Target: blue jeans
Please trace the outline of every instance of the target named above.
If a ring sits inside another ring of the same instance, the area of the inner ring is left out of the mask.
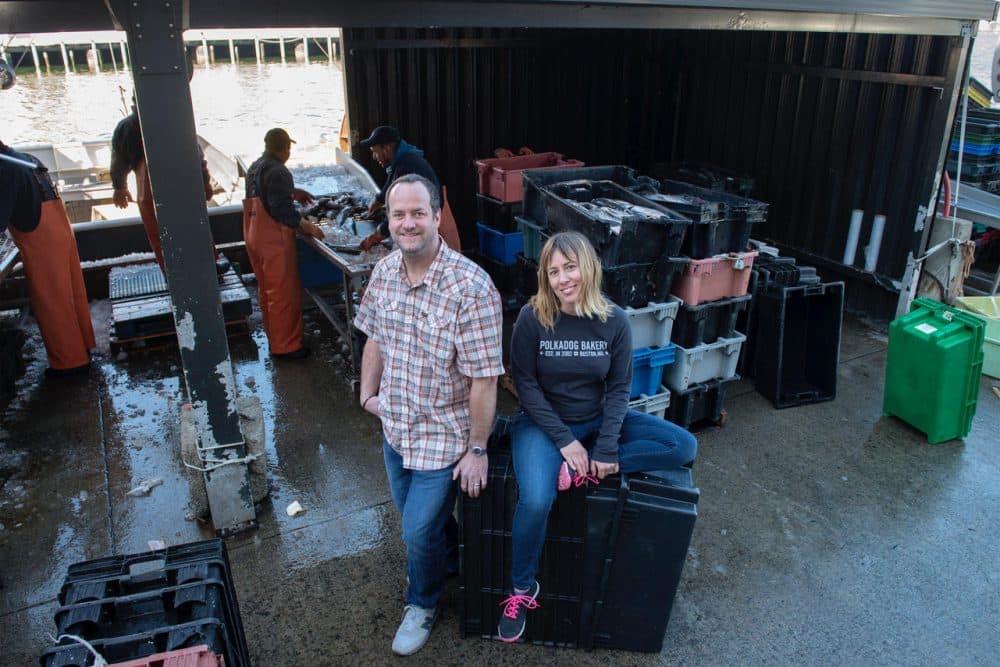
[[[445,528],[455,503],[456,487],[452,479],[453,465],[443,469],[428,471],[404,469],[402,457],[383,439],[384,459],[392,498],[402,517],[402,533],[406,549],[409,584],[405,599],[406,603],[429,609],[436,607],[444,588],[446,578],[448,549]]]
[[[527,590],[533,585],[547,527],[548,516],[557,494],[557,477],[563,458],[558,448],[527,414],[520,412],[511,428],[513,459],[519,494],[512,527],[512,586],[519,590]],[[623,421],[618,451],[620,471],[626,473],[676,468],[694,460],[697,447],[696,438],[683,428],[661,418],[629,409]],[[603,417],[591,421],[567,425],[578,440],[582,441],[599,430]]]

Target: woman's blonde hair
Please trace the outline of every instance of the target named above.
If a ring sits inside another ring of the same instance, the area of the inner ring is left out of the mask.
[[[576,262],[581,275],[580,294],[575,306],[577,316],[590,318],[597,317],[604,323],[612,313],[612,303],[601,293],[602,270],[598,257],[591,243],[579,232],[561,232],[550,237],[543,247],[539,257],[538,280],[538,292],[531,298],[530,303],[540,324],[549,331],[553,329],[560,310],[560,301],[549,283],[548,272],[553,253],[557,250],[568,259]]]

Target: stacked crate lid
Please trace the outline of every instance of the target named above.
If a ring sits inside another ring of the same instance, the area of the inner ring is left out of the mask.
[[[956,118],[950,145],[947,168],[953,179],[958,175],[959,154],[961,151],[961,182],[975,185],[990,192],[1000,191],[1000,111],[992,109],[969,110],[965,121],[964,138],[962,134],[962,121],[960,117]]]
[[[87,647],[66,635],[83,638],[110,663],[141,659],[157,654],[204,646],[223,659],[228,667],[249,665],[249,656],[224,541],[216,539],[137,554],[106,557],[71,565],[59,595],[59,607],[54,614],[59,643],[44,652],[40,663],[46,667],[90,664],[91,654]]]
[[[845,285],[841,282],[822,282],[814,267],[797,265],[794,258],[777,256],[763,253],[754,267],[751,288],[754,297],[748,310],[740,316],[737,326],[746,333],[747,339],[739,372],[755,378],[755,388],[779,409],[835,399],[836,391]]]

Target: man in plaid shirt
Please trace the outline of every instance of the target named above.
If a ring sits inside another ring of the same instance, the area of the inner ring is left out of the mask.
[[[415,654],[426,642],[437,616],[437,605],[446,580],[446,524],[454,508],[456,479],[463,492],[477,498],[487,479],[486,443],[496,411],[496,377],[502,374],[501,328],[502,320],[499,296],[488,275],[481,268],[444,244],[438,233],[442,205],[436,188],[426,178],[410,174],[394,181],[386,194],[390,233],[398,249],[376,264],[354,323],[368,338],[361,363],[361,407],[382,419],[384,459],[393,500],[402,515],[402,530],[407,552],[408,587],[402,621],[391,647],[399,655]]]

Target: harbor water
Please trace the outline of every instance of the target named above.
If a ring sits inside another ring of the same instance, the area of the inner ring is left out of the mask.
[[[191,82],[192,101],[198,133],[226,153],[252,158],[262,151],[264,133],[271,127],[284,127],[296,141],[290,164],[331,163],[345,109],[343,77],[339,60],[331,66],[324,61],[308,64],[217,64],[209,68],[197,67]],[[34,143],[72,143],[109,137],[118,121],[127,113],[133,90],[132,71],[68,74],[58,73],[37,75],[33,72],[21,70],[14,87],[0,95],[0,116],[4,119],[0,139],[10,145]]]

